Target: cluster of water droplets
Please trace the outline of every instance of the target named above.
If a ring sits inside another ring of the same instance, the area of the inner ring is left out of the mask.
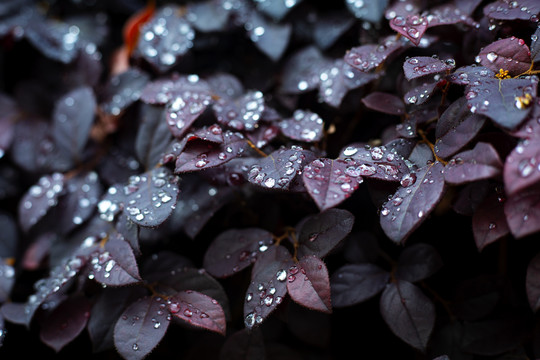
[[[410,39],[415,43],[418,43],[428,25],[428,21],[425,17],[418,15],[410,15],[406,17],[399,15],[391,19],[390,24],[403,35]]]
[[[198,92],[186,90],[178,95],[177,93],[174,99],[167,103],[167,120],[169,127],[175,129],[175,134],[181,134],[188,129],[192,122],[196,118],[210,105],[212,99],[210,94],[205,92]]]
[[[166,302],[169,312],[174,316],[176,316],[188,321],[189,322],[196,321],[200,321],[204,319],[208,319],[210,316],[209,314],[187,301],[181,300],[176,297],[168,298]],[[214,299],[211,299],[211,303],[214,305],[219,305],[218,301]],[[185,290],[188,294],[192,292],[191,290]]]
[[[213,109],[218,122],[237,130],[242,130],[251,131],[257,128],[263,112],[265,109],[265,105],[263,93],[259,91],[250,91],[234,101],[225,98],[221,98],[213,104]]]
[[[532,9],[525,5],[521,5],[519,1],[513,1],[506,2],[498,1],[487,5],[484,11],[490,18],[495,19],[500,19],[504,20],[517,19],[527,20],[536,23],[539,21],[538,15],[534,8]]]
[[[54,173],[51,175],[46,175],[41,177],[36,184],[31,186],[21,201],[20,208],[20,212],[24,213],[25,223],[29,227],[35,225],[47,212],[50,208],[56,206],[58,202],[58,198],[64,193],[64,176],[60,173]]]
[[[429,74],[436,73],[453,69],[455,66],[455,60],[451,59],[441,60],[437,58],[439,57],[435,55],[431,57],[414,57],[410,58],[405,61],[404,67],[406,74],[409,74],[409,78],[412,78]],[[412,74],[408,73],[412,70]]]
[[[108,189],[106,194],[104,198],[98,202],[97,207],[100,219],[111,222],[115,219],[116,215],[123,209],[123,203],[119,202],[117,197],[121,196],[120,190],[118,186],[112,186],[108,188]]]
[[[67,191],[73,194],[77,194],[77,205],[72,215],[72,220],[73,224],[78,225],[82,223],[92,212],[98,202],[98,197],[101,193],[101,189],[97,172],[91,171],[80,181],[71,181],[67,183]]]
[[[280,128],[283,133],[290,138],[301,141],[310,142],[319,141],[322,137],[324,122],[319,115],[310,111],[306,110],[297,109],[293,114],[292,118],[283,121],[279,123]]]
[[[141,35],[138,42],[137,49],[142,55],[146,59],[151,63],[156,64],[161,68],[165,70],[173,66],[177,61],[178,57],[185,54],[193,45],[193,41],[195,37],[195,32],[188,21],[184,18],[178,16],[182,12],[176,7],[172,6],[168,6],[157,10],[152,19],[143,25],[140,31]]]
[[[261,160],[262,165],[258,164],[252,165],[248,173],[248,180],[252,183],[268,188],[272,188],[281,189],[288,188],[291,182],[297,175],[301,174],[301,169],[306,157],[301,147],[294,145],[290,149],[282,148],[278,150],[268,157]]]

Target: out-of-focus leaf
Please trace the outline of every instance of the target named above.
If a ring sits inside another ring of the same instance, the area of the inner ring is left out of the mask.
[[[367,44],[352,48],[348,51],[346,53],[344,57],[345,62],[357,69],[361,71],[369,71],[374,69],[381,64],[394,53],[406,46],[403,42],[395,39],[395,37],[387,37],[382,40],[381,43],[375,44]]]
[[[540,275],[540,255],[537,254],[530,262],[527,268],[526,281],[526,289],[528,300],[531,308],[535,313],[540,307],[540,283],[539,279]]]
[[[519,191],[508,197],[505,203],[504,208],[508,225],[513,236],[517,238],[521,238],[527,235],[540,231],[540,190],[536,187],[533,187]]]
[[[508,195],[513,195],[523,190],[540,182],[540,172],[538,168],[540,164],[540,139],[522,140],[511,152],[506,158],[504,168],[504,177],[505,189]]]
[[[439,270],[443,265],[441,257],[434,247],[428,244],[422,243],[418,243],[404,249],[399,258],[395,273],[395,277],[398,279],[410,282],[416,282],[427,278]]]
[[[252,131],[258,127],[258,123],[265,108],[264,98],[262,92],[258,91],[249,91],[236,99],[222,98],[218,99],[214,104],[212,108],[216,117],[218,122],[233,129],[240,131],[244,130],[248,131]]]
[[[274,61],[278,61],[282,56],[288,46],[292,31],[291,25],[287,23],[273,23],[268,21],[256,12],[252,12],[249,19],[244,26],[246,29],[249,37],[256,47],[260,50],[267,56]]]
[[[334,307],[345,307],[358,304],[374,296],[383,290],[388,283],[390,275],[387,271],[373,264],[365,263],[367,264],[349,264],[343,266],[333,273],[330,279],[332,294],[332,302]]]
[[[384,13],[386,7],[388,3],[388,0],[374,1],[364,1],[346,0],[346,5],[349,10],[356,18],[376,23],[380,21]]]
[[[496,193],[490,193],[479,205],[473,215],[472,222],[473,233],[477,247],[481,251],[484,247],[508,234],[510,230],[507,223],[504,211],[504,203],[500,201]]]
[[[317,114],[308,110],[304,110],[296,109],[291,118],[284,119],[283,121],[279,122],[279,126],[282,133],[286,136],[292,139],[307,142],[313,142],[320,141],[323,135],[324,123],[321,117]]]

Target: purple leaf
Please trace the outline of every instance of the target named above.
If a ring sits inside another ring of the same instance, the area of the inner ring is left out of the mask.
[[[358,171],[360,176],[387,181],[399,181],[405,174],[409,173],[409,169],[403,157],[397,151],[393,144],[389,143],[388,145],[378,146],[348,146],[341,151],[340,158],[351,158],[356,162],[357,166],[356,171]]]
[[[395,272],[395,276],[397,279],[407,281],[413,283],[428,278],[440,269],[443,265],[441,257],[434,247],[428,244],[422,243],[417,243],[404,249],[400,255]]]
[[[179,173],[198,171],[222,165],[244,153],[248,146],[245,138],[240,132],[225,131],[223,134],[223,143],[216,143],[208,141],[194,140],[189,142],[191,135],[185,147],[176,160],[176,166],[174,172]]]
[[[531,112],[527,120],[520,126],[514,131],[510,131],[511,135],[523,139],[529,139],[538,138],[540,134],[540,99],[536,99],[533,104]]]
[[[103,91],[99,104],[99,110],[109,115],[118,116],[132,104],[139,99],[142,90],[149,81],[149,75],[139,69],[132,67],[123,72],[112,76],[105,85]]]
[[[52,132],[54,140],[61,151],[67,152],[73,160],[80,161],[79,156],[85,146],[90,134],[90,130],[93,123],[97,104],[95,96],[91,88],[85,86],[71,91],[59,99],[55,104],[53,119]]]
[[[471,113],[466,107],[467,98],[461,97],[452,103],[443,113],[437,122],[436,129],[436,141],[434,147],[437,156],[444,158],[448,158],[457,152],[476,136],[483,127],[486,118],[482,115]]]
[[[493,71],[483,66],[471,65],[467,65],[457,69],[451,74],[447,77],[448,81],[454,84],[463,85],[467,85],[471,84],[475,82],[493,78],[495,74]]]
[[[538,184],[540,180],[540,172],[538,168],[540,161],[540,139],[522,140],[511,152],[506,159],[504,167],[504,177],[505,189],[508,195],[510,196],[519,192],[531,186]]]
[[[94,278],[99,283],[110,286],[121,286],[136,283],[141,280],[135,256],[131,247],[120,235],[107,241],[104,246],[99,248],[92,256],[90,260],[90,277]]]
[[[230,12],[224,10],[222,3],[220,1],[210,0],[209,1],[189,3],[188,8],[189,20],[195,29],[201,32],[207,32],[222,31],[226,28],[229,18]]]
[[[497,0],[483,7],[483,14],[492,19],[501,20],[517,20],[534,21],[534,19],[539,20],[537,16],[540,11],[540,6],[536,0],[525,0],[513,1]]]
[[[148,296],[136,301],[126,308],[116,323],[114,329],[114,341],[117,351],[127,360],[139,360],[143,358],[153,350],[159,343],[165,334],[170,322],[168,318],[169,313],[163,310],[167,305],[166,300],[160,297]]]
[[[425,351],[429,339],[435,323],[435,307],[431,300],[423,294],[421,290],[414,285],[408,282],[399,280],[390,284],[383,292],[380,301],[380,309],[382,317],[395,335],[413,347],[420,350]]]
[[[27,231],[35,225],[52,208],[57,205],[58,199],[64,192],[65,180],[63,175],[59,173],[53,173],[55,174],[42,176],[39,180],[37,184],[31,186],[21,199],[18,207],[19,221],[23,231]]]
[[[540,283],[539,279],[540,275],[540,254],[537,254],[529,263],[527,268],[526,279],[526,290],[527,296],[531,309],[536,313],[540,307]]]
[[[218,99],[214,104],[212,108],[219,123],[239,131],[252,131],[258,127],[258,123],[265,108],[264,98],[262,92],[258,91],[249,91],[236,99],[222,98]]]
[[[58,352],[66,345],[75,339],[85,329],[90,314],[91,304],[84,296],[77,296],[68,299],[55,308],[44,323],[40,329],[40,337],[41,341]]]
[[[398,16],[405,18],[410,15],[418,14],[422,9],[423,5],[420,0],[403,0],[401,1],[396,1],[387,7],[385,14],[386,19],[390,20]]]
[[[428,28],[447,25],[463,23],[472,27],[478,28],[479,24],[475,20],[469,16],[470,12],[465,13],[461,10],[459,6],[450,3],[441,5],[431,8],[426,16],[428,21]],[[470,7],[475,6],[473,5],[469,5]]]
[[[233,333],[225,339],[225,341],[221,349],[220,356],[225,359],[238,360],[244,359],[247,360],[264,359],[266,356],[266,350],[261,330],[257,329],[242,329]]]
[[[259,256],[271,246],[273,242],[273,235],[269,232],[265,230],[257,228],[248,228],[246,229],[229,229],[222,233],[212,241],[205,254],[203,263],[206,270],[215,277],[221,278],[230,276],[249,266],[255,262]]]
[[[281,189],[288,190],[292,185],[293,181],[301,171],[305,165],[314,159],[314,155],[311,151],[305,150],[302,147],[293,145],[290,149],[283,147],[273,152],[266,157],[259,160],[256,164],[252,165],[248,173],[248,179],[250,183],[269,189]]]
[[[168,309],[172,315],[194,326],[203,328],[224,335],[226,331],[226,321],[224,312],[218,301],[202,293],[190,290],[186,290],[177,293],[167,299],[167,305]]]
[[[166,150],[171,138],[171,134],[165,118],[165,112],[162,107],[143,104],[141,108],[141,122],[138,129],[135,141],[135,152],[139,161],[146,169],[150,169],[157,164]]]
[[[532,107],[532,99],[536,97],[538,80],[535,76],[530,78],[490,79],[478,80],[465,88],[468,107],[471,112],[486,115],[498,125],[507,130],[512,130],[519,126],[528,115]]]
[[[459,185],[464,183],[486,179],[494,178],[501,174],[503,166],[498,154],[494,147],[488,143],[478,142],[473,149],[456,154],[453,159],[449,161],[445,169],[444,177],[446,182],[455,185]]]
[[[258,267],[253,269],[251,282],[248,287],[244,303],[244,323],[247,329],[253,328],[261,324],[283,300],[284,297],[287,293],[287,285],[286,281],[288,275],[287,271],[293,263],[292,258],[288,250],[281,246],[271,247],[271,248],[264,252],[257,262]]]
[[[540,27],[537,27],[536,31],[531,35],[531,43],[530,48],[532,61],[536,63],[540,61],[540,43],[539,39],[540,35]]]
[[[384,13],[385,9],[388,4],[388,0],[384,0],[372,2],[371,1],[365,2],[361,2],[348,0],[346,3],[348,9],[356,18],[368,21],[374,23],[378,23],[381,19]]]
[[[343,266],[333,273],[330,279],[332,294],[332,302],[334,307],[344,307],[356,305],[369,299],[376,295],[383,290],[388,283],[390,276],[389,272],[373,264],[367,263],[365,264],[349,264]]]
[[[246,137],[258,148],[260,149],[272,142],[281,132],[280,126],[272,124],[263,123],[259,125],[257,129],[251,132],[246,133]],[[299,135],[303,135],[309,137],[313,135],[313,133],[318,133],[314,130],[309,131],[304,131]],[[318,135],[315,136],[318,137]]]
[[[402,179],[401,185],[389,201],[384,204],[380,212],[380,221],[382,228],[387,236],[395,242],[404,242],[415,229],[419,227],[421,223],[425,221],[428,216],[435,208],[444,194],[445,186],[444,182],[443,165],[439,162],[435,162],[417,170],[406,179]]]
[[[331,61],[325,58],[319,49],[314,46],[308,46],[296,52],[284,64],[281,87],[281,92],[288,94],[298,94],[313,90],[317,88],[320,82],[319,74],[325,68],[326,68]]]
[[[315,202],[321,211],[334,207],[350,197],[362,182],[361,172],[354,161],[350,159],[344,160],[339,159],[335,160],[324,158],[319,158],[306,165],[302,171],[303,181],[308,192]]]
[[[513,37],[498,40],[484,47],[479,53],[476,59],[480,64],[498,73],[500,69],[507,71],[512,76],[516,76],[523,73],[528,70],[531,65],[531,53],[524,40]]]
[[[14,284],[15,284],[15,268],[4,261],[0,263],[0,303],[6,302],[10,299],[10,295]]]
[[[327,255],[330,251],[350,233],[354,224],[355,219],[352,213],[346,210],[333,208],[326,210],[318,214],[312,215],[305,218],[297,225],[297,234],[298,244],[297,256],[300,258],[306,256],[313,255],[322,258]]]
[[[157,9],[150,20],[142,25],[140,29],[140,34],[135,51],[135,55],[144,59],[160,72],[164,73],[176,64],[178,59],[187,53],[193,45],[193,40],[195,36],[195,32],[188,21],[184,18],[179,16],[182,12],[179,7],[173,5]]]
[[[287,290],[292,299],[299,304],[310,309],[328,313],[332,313],[332,308],[330,296],[330,286],[327,267],[322,260],[315,256],[305,256],[288,269],[287,284]]]
[[[520,191],[508,197],[508,198],[504,206],[504,210],[510,231],[515,238],[521,238],[534,233],[540,230],[540,192],[536,187],[532,187]]]
[[[504,203],[500,201],[496,193],[490,193],[479,205],[473,215],[472,220],[472,229],[476,245],[479,251],[483,251],[484,247],[507,235],[510,232],[504,211]]]
[[[439,81],[435,78],[438,76],[435,76],[434,79],[429,78],[424,82],[417,86],[416,85],[409,90],[404,94],[403,99],[407,104],[414,105],[420,105],[426,102],[437,88]]]
[[[407,17],[403,17],[398,15],[389,21],[389,24],[391,28],[408,39],[416,46],[420,45],[420,41],[428,26],[428,21],[425,17],[418,15],[408,15]]]
[[[348,51],[346,53],[344,57],[345,62],[358,70],[366,72],[374,69],[384,62],[389,57],[394,53],[406,46],[403,42],[395,39],[395,37],[387,37],[379,44],[367,44],[352,48]]]
[[[403,101],[399,97],[394,94],[374,91],[362,99],[362,103],[368,108],[375,111],[382,112],[387,114],[399,116],[405,114],[405,107]]]
[[[323,50],[327,50],[339,40],[339,38],[351,28],[355,22],[354,18],[346,14],[342,11],[338,10],[327,14],[323,14],[315,21],[313,31],[313,40],[318,47]]]
[[[316,142],[321,140],[323,136],[324,123],[321,117],[317,114],[308,110],[304,110],[296,109],[294,112],[292,117],[279,122],[280,129],[283,134],[291,139],[306,142]]]
[[[466,14],[469,15],[473,14],[474,11],[482,1],[483,0],[454,0],[455,5],[461,12]]]
[[[148,227],[152,227],[157,226],[164,222],[170,215],[176,204],[179,191],[177,182],[178,178],[174,175],[166,167],[159,167],[143,174],[130,177],[129,181],[123,188],[126,204],[124,212],[131,221],[141,226]]]
[[[453,59],[441,60],[435,57],[423,56],[416,56],[408,59],[404,61],[403,65],[403,69],[406,79],[410,80],[432,74],[436,74],[444,71],[448,71],[452,70],[455,66],[455,62]]]
[[[288,46],[292,31],[291,25],[287,23],[274,23],[267,21],[264,17],[260,16],[257,12],[253,11],[250,17],[244,26],[250,39],[255,45],[256,47],[273,61],[278,61],[282,56]]]
[[[245,93],[244,85],[242,83],[237,77],[231,74],[222,72],[217,72],[206,78],[208,85],[211,90],[211,92],[219,97],[225,97],[230,99],[234,99],[239,97]]]
[[[454,211],[459,214],[468,216],[472,216],[489,191],[490,191],[490,185],[488,179],[483,181],[473,182],[464,185],[459,191],[452,205]]]

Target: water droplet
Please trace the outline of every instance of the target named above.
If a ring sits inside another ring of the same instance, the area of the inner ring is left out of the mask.
[[[139,349],[139,345],[136,343],[135,342],[132,346],[132,350],[134,351],[138,351]]]
[[[285,281],[287,277],[287,273],[286,270],[282,269],[278,271],[276,275],[276,279],[281,282]]]
[[[489,52],[486,56],[487,60],[492,63],[498,58],[498,55],[497,54],[493,52]]]

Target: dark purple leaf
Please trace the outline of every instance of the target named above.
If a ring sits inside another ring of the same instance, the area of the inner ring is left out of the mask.
[[[478,142],[473,149],[461,152],[457,154],[450,160],[445,168],[444,176],[446,182],[455,185],[459,185],[464,183],[486,179],[494,178],[501,174],[503,165],[495,148],[488,143]]]
[[[188,18],[195,29],[201,32],[211,32],[224,30],[229,19],[229,12],[224,10],[223,6],[220,1],[212,0],[190,3],[188,5]]]
[[[246,133],[246,137],[258,148],[260,149],[267,145],[279,135],[281,130],[279,125],[271,124],[264,123],[259,125],[257,129],[251,132]],[[302,132],[303,135],[311,136],[314,132],[314,130]]]
[[[434,247],[428,244],[423,243],[419,243],[405,248],[399,257],[398,263],[395,272],[395,276],[397,279],[407,281],[413,283],[428,278],[440,269],[443,265],[441,257]]]
[[[403,65],[403,69],[406,79],[410,80],[428,75],[452,70],[455,66],[455,62],[453,59],[441,60],[436,57],[422,56],[418,56],[416,57],[412,57],[404,61]]]
[[[122,211],[124,207],[125,198],[122,187],[121,185],[113,185],[107,189],[107,191],[101,199],[97,205],[98,212],[99,214],[99,218],[104,221],[113,222],[118,214],[118,213]]]
[[[454,0],[454,2],[456,6],[461,12],[466,14],[469,15],[473,14],[474,11],[482,1],[483,0]]]
[[[539,279],[540,275],[540,256],[538,253],[529,263],[527,268],[526,279],[526,287],[527,297],[531,308],[535,313],[540,307],[540,283]]]
[[[168,318],[169,313],[163,310],[168,306],[166,300],[157,296],[147,296],[136,301],[126,308],[116,323],[114,329],[114,341],[117,351],[127,360],[138,360],[143,358],[153,350],[159,343],[165,334],[170,322]]]
[[[0,94],[0,110],[2,114],[0,117],[0,158],[3,157],[4,153],[10,148],[14,137],[15,131],[14,125],[17,117],[20,111],[15,101],[7,95],[3,94]]]
[[[361,171],[354,161],[350,159],[343,160],[341,159],[334,160],[325,158],[319,158],[306,165],[302,171],[303,181],[308,192],[315,202],[321,211],[334,207],[350,197],[362,182]]]
[[[472,220],[472,228],[477,248],[481,251],[486,246],[507,235],[510,232],[504,211],[504,203],[500,201],[496,193],[491,193],[479,205],[473,215]]]
[[[125,204],[124,212],[131,221],[141,226],[150,227],[158,226],[168,218],[173,210],[177,201],[179,191],[178,184],[178,178],[174,175],[165,167],[159,167],[143,174],[130,177],[129,182],[123,188],[126,203]]]
[[[262,158],[255,164],[251,166],[248,175],[248,179],[250,183],[269,189],[281,189],[288,190],[292,185],[293,181],[301,171],[305,165],[314,159],[314,155],[311,151],[305,150],[302,147],[293,145],[290,149],[283,147],[273,152],[266,157]]]
[[[538,14],[540,11],[540,6],[536,0],[525,0],[513,1],[497,0],[483,7],[483,14],[492,19],[503,20],[517,20],[515,19],[538,22]]]
[[[288,46],[292,31],[291,25],[287,23],[275,23],[267,21],[264,17],[253,11],[244,26],[249,37],[256,47],[273,61],[278,61],[282,56]]]
[[[505,284],[505,280],[502,276],[496,275],[488,275],[486,274],[473,277],[462,282],[459,285],[451,305],[452,312],[460,319],[467,321],[474,321],[479,320],[491,314],[500,302],[503,295]]]
[[[265,108],[264,98],[262,92],[258,91],[250,91],[235,99],[231,99],[223,97],[217,100],[214,104],[212,108],[216,117],[218,122],[233,129],[240,131],[244,130],[248,131],[252,131],[258,127],[258,123]]]
[[[440,162],[435,162],[417,170],[401,180],[401,185],[393,196],[383,206],[380,212],[380,221],[382,228],[387,236],[395,242],[404,242],[414,230],[420,226],[434,209],[439,202],[445,192],[443,166]]]
[[[229,229],[222,233],[212,241],[205,254],[203,263],[206,270],[214,276],[220,278],[230,276],[247,267],[255,262],[260,254],[267,250],[273,243],[273,235],[269,232],[263,229],[255,228],[248,228],[246,229]]]
[[[193,45],[193,40],[195,37],[195,32],[188,21],[183,17],[181,17],[182,11],[178,6],[172,5],[157,9],[150,20],[142,25],[140,29],[140,34],[135,51],[135,55],[144,59],[158,70],[159,72],[164,73],[176,64],[178,60],[190,50]]]
[[[219,97],[225,97],[230,99],[234,99],[239,97],[245,93],[244,85],[242,83],[237,77],[231,74],[222,72],[218,72],[206,78],[208,85],[211,90],[212,94],[216,95]]]
[[[56,102],[53,117],[52,134],[55,142],[61,151],[67,152],[73,160],[80,161],[80,154],[85,146],[90,134],[90,130],[93,123],[97,104],[93,90],[89,87],[80,87],[66,94]]]
[[[470,12],[465,13],[461,10],[459,6],[454,4],[443,4],[430,9],[429,10],[426,16],[428,21],[428,28],[439,26],[463,23],[472,27],[478,28],[479,24],[475,20],[469,16]],[[470,5],[471,7],[474,5]]]
[[[222,359],[241,360],[255,360],[264,359],[266,355],[265,346],[262,333],[259,329],[255,328],[256,329],[243,329],[235,332],[227,337],[221,349],[220,355]]]
[[[361,71],[350,65],[342,59],[337,59],[327,67],[320,73],[319,94],[319,100],[331,106],[336,108],[340,106],[343,99],[350,90],[356,89],[373,81],[378,78],[381,74]]]
[[[343,266],[333,273],[330,279],[333,305],[336,308],[356,305],[369,299],[383,290],[388,283],[390,276],[389,272],[373,264],[365,263],[367,264],[349,264]]]
[[[286,136],[292,139],[307,142],[316,142],[321,140],[323,136],[324,122],[321,117],[317,114],[308,110],[304,110],[296,109],[291,118],[284,119],[283,121],[279,122],[279,126],[282,133]]]
[[[346,3],[348,9],[356,18],[364,20],[371,22],[376,23],[380,21],[384,13],[386,7],[388,3],[388,0],[374,1],[376,2],[368,1],[368,2],[348,0]]]
[[[320,83],[320,79],[319,75],[322,70],[328,66],[331,61],[325,58],[319,49],[314,46],[308,46],[296,52],[288,59],[284,65],[281,87],[281,92],[289,94],[298,94],[316,89]]]
[[[453,202],[452,207],[455,212],[459,214],[468,216],[472,216],[491,188],[488,179],[483,181],[474,182],[466,184],[460,189],[456,196],[455,200]]]
[[[448,158],[460,150],[476,136],[482,128],[485,122],[485,117],[481,115],[472,113],[466,108],[467,98],[461,97],[450,105],[443,113],[437,122],[436,129],[436,140],[434,148],[437,155],[442,158]]]
[[[66,345],[75,339],[85,329],[90,314],[91,304],[84,296],[76,296],[68,299],[55,308],[41,327],[40,332],[40,340],[58,352]]]
[[[18,247],[19,231],[16,221],[13,216],[9,213],[4,211],[0,211],[0,229],[2,229],[2,237],[0,237],[0,259],[4,259],[15,258],[17,251]]]
[[[505,189],[508,195],[510,196],[523,190],[530,186],[538,184],[540,180],[540,172],[538,167],[540,164],[540,139],[522,140],[511,152],[506,159],[504,167],[504,177]]]
[[[176,160],[175,173],[180,173],[198,171],[214,167],[219,166],[243,154],[248,147],[246,139],[241,133],[229,131],[223,132],[223,143],[215,143],[206,141],[196,140],[188,142],[183,150]]]
[[[428,21],[425,17],[418,15],[409,15],[405,17],[398,15],[390,20],[389,24],[391,28],[408,39],[416,46],[420,45],[420,41],[428,26]]]
[[[332,308],[330,294],[330,285],[327,268],[324,262],[316,256],[305,256],[288,269],[287,284],[287,290],[292,299],[299,304],[310,309],[328,313],[332,313]]]
[[[249,329],[253,328],[261,324],[283,300],[284,297],[287,293],[287,282],[288,270],[293,263],[292,258],[288,250],[281,246],[276,246],[269,249],[260,256],[257,262],[258,268],[253,268],[251,281],[246,292],[246,296],[244,302],[244,324]]]
[[[352,145],[348,146],[341,151],[340,158],[351,158],[356,162],[357,166],[356,170],[358,171],[360,176],[387,181],[399,181],[405,174],[409,173],[409,169],[404,159],[395,148],[393,143],[389,143],[388,146],[360,146]]]
[[[515,238],[521,238],[534,233],[540,230],[540,192],[537,186],[522,190],[508,197],[504,206],[504,210],[510,231]]]
[[[478,80],[465,88],[469,111],[473,113],[483,114],[490,118],[498,125],[508,130],[512,130],[519,126],[528,115],[532,107],[532,99],[536,97],[538,80],[535,76],[530,78],[490,79]]]
[[[92,256],[90,260],[89,276],[102,284],[110,286],[121,286],[136,283],[141,280],[138,267],[135,256],[132,249],[128,243],[120,237],[115,237],[108,240],[103,247],[100,247]]]
[[[528,70],[531,65],[531,53],[524,40],[513,37],[498,40],[484,47],[479,53],[476,59],[480,64],[498,73],[500,69],[507,71],[510,76],[516,76],[523,73]]]
[[[0,303],[3,303],[9,300],[12,289],[15,282],[15,270],[13,266],[3,261],[0,265]]]
[[[529,139],[538,138],[540,134],[540,99],[536,99],[532,105],[532,109],[527,120],[520,126],[514,131],[510,132],[511,135],[522,139]]]
[[[384,62],[391,55],[406,46],[403,42],[395,39],[395,37],[388,37],[383,39],[380,44],[367,44],[352,48],[345,54],[344,59],[346,63],[361,71],[369,71],[374,69]]]
[[[424,143],[418,143],[413,149],[410,154],[408,160],[413,163],[417,167],[422,167],[431,163],[435,160],[433,152],[428,144]]]
[[[202,293],[190,290],[186,290],[175,294],[167,299],[167,305],[168,309],[172,315],[194,326],[199,327],[225,335],[226,329],[226,322],[224,312],[218,301]]]
[[[435,75],[434,79],[429,78],[424,82],[417,86],[413,87],[404,94],[403,99],[406,104],[413,105],[420,105],[426,102],[437,88],[439,81]]]
[[[536,63],[540,61],[540,43],[539,39],[540,35],[540,27],[537,27],[536,31],[531,35],[531,43],[530,48],[532,61]]]
[[[403,101],[399,97],[394,94],[374,91],[362,99],[362,103],[368,108],[376,111],[381,112],[392,115],[397,115],[399,116],[405,114],[405,107]]]
[[[31,228],[53,208],[57,205],[59,197],[64,193],[65,179],[63,175],[59,173],[56,173],[44,176],[39,179],[37,184],[31,186],[21,199],[18,208],[19,222],[23,230],[27,231]]]
[[[142,90],[149,80],[149,75],[134,67],[131,67],[123,72],[112,76],[107,82],[104,87],[103,93],[99,102],[99,110],[107,114],[115,116],[119,115],[132,104],[139,99]]]
[[[447,78],[449,82],[460,85],[465,85],[472,84],[477,81],[480,81],[493,78],[495,74],[493,71],[483,66],[471,65],[467,65],[457,69],[451,74]]]
[[[390,20],[396,17],[396,16],[400,16],[405,18],[410,15],[418,14],[422,9],[423,5],[420,0],[402,0],[400,1],[396,1],[386,8],[385,15],[386,19]]]
[[[328,254],[331,250],[351,232],[355,219],[352,213],[346,210],[333,208],[326,210],[318,214],[312,215],[305,218],[297,225],[297,234],[298,244],[297,256],[300,258],[306,256],[313,255],[322,258]]]
[[[313,32],[313,39],[314,41],[320,49],[325,50],[329,48],[337,42],[340,37],[352,27],[355,21],[353,17],[347,15],[342,11],[337,11],[323,15],[315,21]]]
[[[139,161],[147,170],[157,165],[163,154],[166,150],[170,142],[171,135],[166,118],[166,111],[161,107],[143,104],[141,108],[141,123],[138,129],[135,141],[135,152]]]
[[[431,300],[423,294],[421,290],[414,285],[408,282],[399,280],[389,284],[383,292],[380,301],[380,309],[382,317],[395,335],[413,347],[420,350],[425,351],[429,339],[435,324],[435,307]]]

